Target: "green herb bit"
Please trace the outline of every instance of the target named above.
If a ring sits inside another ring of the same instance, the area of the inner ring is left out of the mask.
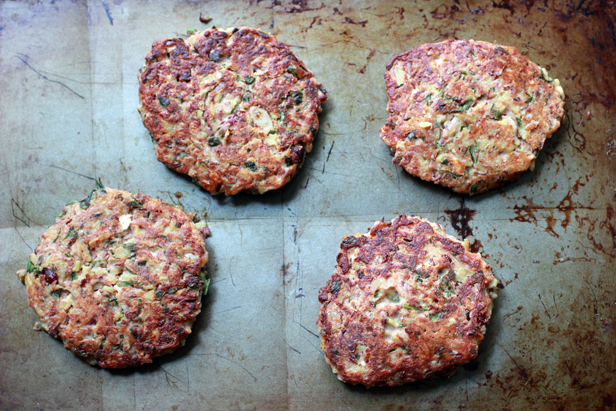
[[[114,306],[118,306],[118,300],[115,298],[111,299],[109,299],[109,304]]]
[[[522,120],[518,117],[516,117],[516,122],[518,126],[518,128],[522,128],[523,126]]]
[[[555,81],[547,76],[547,73],[544,68],[543,70],[542,68],[541,72],[541,76],[539,78],[549,83]]]
[[[207,142],[209,146],[215,147],[221,144],[221,142],[218,138],[211,136],[213,137],[209,137]]]
[[[476,193],[477,189],[477,184],[473,184],[470,189],[471,196],[472,195],[474,195]]]
[[[493,118],[497,120],[501,120],[502,118],[502,111],[494,108],[494,103],[491,108],[491,114]]]
[[[477,147],[478,143],[474,143],[476,144],[472,146],[469,148],[469,151],[473,164],[475,164],[477,160],[477,156],[476,151],[477,153]]]
[[[204,283],[204,288],[203,295],[206,295],[208,291],[210,283],[210,279],[206,279]]]
[[[196,33],[197,31],[197,30],[193,28],[189,28],[188,30],[187,28],[187,33],[188,35],[192,35]]]
[[[430,93],[430,94],[426,96],[424,100],[427,102],[427,105],[432,105],[432,93]]]
[[[465,112],[474,104],[475,100],[471,99],[460,105],[458,108],[451,111],[452,113],[459,112]]]
[[[126,244],[122,244],[122,247],[130,251],[135,252],[137,249],[137,247],[135,243],[129,243],[131,244],[124,243]]]
[[[106,193],[103,183],[102,184],[101,179],[99,176],[99,178],[95,180],[96,185],[96,189],[99,190],[100,190],[104,193]]]
[[[244,94],[242,98],[242,101],[249,101],[250,99],[250,94],[252,93],[248,92]]]
[[[143,206],[143,205],[139,200],[135,199],[134,199],[126,204],[131,208],[142,208]]]
[[[533,95],[528,93],[529,92],[525,92],[525,93],[528,97],[528,98],[525,102],[526,104],[530,103],[534,100],[534,96]]]
[[[330,285],[330,293],[336,293],[339,291],[340,291],[342,285],[339,279],[335,279],[337,280],[333,280]]]
[[[145,266],[147,263],[147,261],[140,261],[139,263],[138,261],[138,266]]]
[[[78,275],[76,272],[71,272],[71,280],[75,281],[76,279],[77,281]]]
[[[303,93],[300,91],[295,91],[291,96],[295,104],[298,105],[302,103],[303,99]]]
[[[255,163],[252,161],[246,161],[244,164],[245,167],[254,172],[256,172],[257,168]]]
[[[37,266],[32,263],[30,259],[28,261],[27,269],[27,273],[31,273],[37,271]]]
[[[80,206],[82,209],[86,209],[89,208],[91,199],[93,194],[96,193],[96,190],[93,190],[87,197],[80,201]]]
[[[414,130],[410,132],[407,136],[408,139],[411,140],[415,138],[416,138],[416,131]]]
[[[59,298],[62,292],[62,289],[57,289],[50,292],[50,295],[56,298]]]
[[[445,171],[446,174],[448,174],[455,179],[456,179],[463,176],[464,175],[457,174],[450,171]]]
[[[161,291],[157,291],[155,294],[155,296],[157,299],[161,299],[163,297],[163,293]]]
[[[170,101],[167,97],[161,96],[158,97],[159,102],[163,107],[167,107],[170,103]]]
[[[68,232],[65,238],[65,239],[72,238],[76,238],[78,235],[77,231],[74,227],[70,227]]]
[[[288,66],[286,71],[296,77],[297,77],[297,72],[295,67],[293,66]],[[323,91],[322,89],[321,91]]]
[[[439,313],[431,314],[429,316],[430,320],[434,321],[441,320],[442,318],[442,312],[437,312]]]
[[[117,283],[118,286],[123,287],[127,287],[132,285],[135,284],[135,281],[121,281]]]
[[[248,76],[244,77],[244,82],[247,84],[253,84],[255,82],[255,78],[252,76]]]
[[[404,304],[403,303],[403,307],[409,310],[425,310],[422,308],[414,305]]]
[[[430,274],[422,270],[412,270],[412,272],[420,278],[427,278],[431,275]]]
[[[360,359],[360,355],[358,352],[357,354],[355,354],[354,358],[356,359],[354,360],[359,360]]]
[[[386,298],[393,302],[397,303],[400,302],[400,298],[399,294],[396,293],[395,295],[386,294]]]

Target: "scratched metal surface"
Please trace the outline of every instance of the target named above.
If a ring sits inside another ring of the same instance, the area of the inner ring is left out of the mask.
[[[0,409],[170,409],[174,410],[217,409],[386,409],[390,410],[511,409],[573,410],[582,409],[616,409],[616,260],[616,104],[615,3],[595,1],[457,2],[336,2],[296,0],[202,3],[105,0],[103,1],[0,2],[0,222]],[[206,215],[213,235],[208,240],[212,285],[187,346],[147,367],[112,372],[88,366],[43,332],[32,331],[36,316],[26,303],[26,292],[13,273],[24,267],[30,249],[66,203],[83,197],[93,186],[93,176],[113,187],[147,193]],[[137,72],[153,40],[182,35],[187,28],[228,27],[242,24],[267,30],[292,47],[329,91],[314,149],[297,177],[286,188],[264,195],[214,198],[155,160],[151,141],[137,114]],[[392,218],[399,213],[420,215],[443,224],[449,233],[468,238],[493,267],[503,285],[479,357],[452,377],[390,389],[366,389],[338,383],[322,358],[315,323],[319,307],[316,293],[331,275],[342,235],[365,231],[375,220]],[[517,47],[525,56],[549,69],[565,88],[567,116],[562,127],[547,143],[534,171],[498,190],[471,199],[410,177],[392,165],[388,148],[378,139],[378,130],[387,118],[383,70],[390,57],[418,44],[454,38],[492,41]],[[200,11],[213,18],[210,24],[199,23]]]

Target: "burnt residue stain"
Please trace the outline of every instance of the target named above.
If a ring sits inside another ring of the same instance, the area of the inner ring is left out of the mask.
[[[614,206],[609,202],[605,207],[605,217],[595,211],[600,211],[603,207],[596,207],[592,200],[586,206],[572,198],[579,195],[580,189],[590,182],[590,176],[580,176],[568,191],[566,195],[555,206],[545,205],[538,205],[526,196],[522,197],[526,204],[521,205],[517,204],[512,208],[516,216],[510,219],[511,222],[517,222],[532,223],[539,227],[539,220],[545,221],[545,232],[556,238],[560,238],[562,234],[558,233],[556,229],[557,223],[565,233],[570,228],[572,221],[577,222],[573,229],[585,236],[587,241],[582,243],[585,248],[612,258],[616,258],[616,234]],[[596,237],[601,235],[601,229],[610,239],[609,243],[600,240]],[[577,261],[595,261],[590,256],[586,255],[575,259]],[[555,261],[555,264],[564,261]]]
[[[526,403],[527,396],[532,395],[534,404],[550,405],[540,408],[549,410],[568,409],[607,409],[600,407],[611,401],[605,394],[616,392],[616,375],[613,371],[616,363],[616,342],[613,325],[612,305],[616,294],[616,288],[610,279],[599,279],[594,282],[588,278],[578,279],[570,287],[569,293],[546,295],[538,294],[529,317],[524,318],[521,306],[502,319],[518,330],[513,335],[513,340],[497,344],[509,361],[493,372],[492,378],[486,380],[487,387],[500,389],[508,398],[511,409],[516,409],[516,404]],[[584,395],[580,395],[580,390],[584,390]]]
[[[553,230],[557,220],[554,216],[555,212],[563,213],[563,217],[559,218],[561,227],[566,231],[571,221],[571,213],[578,210],[593,210],[596,208],[589,206],[585,206],[572,200],[572,195],[578,195],[580,186],[584,187],[589,180],[589,176],[580,176],[560,202],[555,206],[544,206],[535,204],[532,199],[522,195],[522,199],[527,203],[523,205],[514,205],[513,209],[516,215],[511,221],[533,223],[538,224],[538,219],[536,213],[539,211],[550,213],[545,218],[547,226],[546,231],[551,235],[558,237],[560,236]],[[582,181],[584,178],[586,182]]]
[[[291,266],[291,263],[287,263],[282,265],[280,271],[282,275],[283,279],[286,279],[289,273],[289,270]]]
[[[606,207],[606,216],[605,220],[601,221],[598,228],[606,229],[609,233],[611,237],[612,241],[612,249],[610,254],[616,252],[616,229],[614,225],[614,209],[612,205],[608,203]]]
[[[369,63],[371,59],[375,56],[376,52],[375,50],[371,50],[369,54],[366,59],[366,63],[359,71],[359,73],[364,74]]]
[[[324,9],[326,7],[324,3],[322,3],[317,7],[311,7],[308,0],[291,0],[290,4],[284,4],[289,2],[284,2],[277,0],[272,1],[272,8],[278,6],[282,6],[282,13],[292,14],[301,13],[312,11],[316,11]],[[257,4],[259,1],[257,0]]]
[[[473,235],[472,229],[470,228],[469,223],[472,219],[476,212],[477,211],[465,207],[465,201],[464,196],[460,201],[460,208],[453,210],[443,210],[449,216],[451,225],[462,239],[465,239],[469,236]]]
[[[493,1],[492,3],[492,7],[496,8],[505,9],[509,11],[512,16],[513,16],[515,11],[514,6],[510,4],[511,3],[507,0],[502,0],[504,1],[498,2]]]
[[[341,23],[346,24],[360,25],[360,26],[365,28],[367,23],[368,23],[368,20],[360,21],[357,22],[352,19],[349,17],[345,17],[345,20]]]
[[[586,150],[587,142],[586,136],[582,132],[577,129],[572,120],[572,113],[567,112],[563,119],[563,127],[566,131],[568,139],[567,140],[570,145],[579,153],[582,154]]]

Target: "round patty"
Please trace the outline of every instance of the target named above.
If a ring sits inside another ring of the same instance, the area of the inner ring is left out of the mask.
[[[201,298],[209,283],[206,279],[204,267],[209,258],[204,243],[205,223],[195,222],[182,211],[143,194],[133,194],[101,186],[79,202],[67,205],[58,219],[40,238],[40,242],[29,258],[27,270],[22,270],[17,274],[26,287],[30,305],[41,318],[41,327],[52,336],[61,339],[66,347],[92,364],[107,368],[120,368],[152,362],[152,358],[172,351],[183,344],[201,307]]]
[[[179,38],[156,41],[146,59],[146,65],[140,70],[140,111],[144,124],[152,135],[158,160],[177,172],[188,174],[196,182],[212,194],[234,195],[241,191],[260,193],[279,188],[288,183],[303,163],[306,153],[311,151],[313,141],[318,129],[318,115],[322,103],[327,98],[325,90],[288,47],[269,34],[252,28],[241,27],[224,30],[213,29],[196,33],[184,40]]]
[[[420,45],[395,57],[388,63],[385,78],[389,101],[388,105],[389,119],[380,131],[381,138],[394,152],[393,162],[413,175],[445,186],[459,193],[478,194],[520,177],[523,172],[534,167],[534,162],[545,141],[559,128],[564,111],[564,92],[557,79],[551,79],[545,70],[519,54],[515,48],[478,41],[450,40],[441,43]]]
[[[468,241],[462,242],[446,234],[441,226],[420,218],[401,215],[389,223],[377,222],[367,234],[344,237],[334,273],[327,286],[319,290],[320,314],[317,324],[321,334],[321,348],[325,353],[327,362],[341,381],[369,386],[395,386],[455,370],[456,366],[466,363],[477,356],[478,345],[483,338],[486,325],[490,319],[497,281],[481,256],[470,252]]]

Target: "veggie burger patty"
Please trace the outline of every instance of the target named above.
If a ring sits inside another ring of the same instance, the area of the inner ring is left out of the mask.
[[[192,219],[182,211],[143,194],[133,194],[100,186],[82,200],[66,206],[54,225],[41,235],[39,244],[30,256],[27,269],[18,271],[19,279],[25,284],[30,305],[41,319],[41,327],[52,336],[61,339],[66,347],[92,364],[107,368],[120,368],[152,362],[152,358],[172,351],[184,342],[201,307],[201,298],[208,284],[204,267],[208,260],[208,254],[204,245],[205,224]]]
[[[448,187],[454,191],[474,195],[500,186],[508,181],[517,179],[526,170],[534,167],[534,162],[545,141],[559,128],[564,111],[564,92],[558,80],[550,78],[546,70],[519,54],[514,47],[501,46],[479,41],[449,40],[440,43],[420,45],[395,57],[388,63],[385,78],[389,101],[388,105],[389,119],[380,131],[381,138],[394,152],[393,162],[415,176]]]
[[[285,186],[300,168],[318,130],[318,115],[322,102],[327,99],[325,90],[287,46],[277,40],[273,35],[249,27],[241,27],[224,30],[212,29],[196,33],[184,40],[179,38],[156,41],[146,59],[146,65],[140,70],[140,111],[144,124],[152,135],[158,160],[177,172],[187,174],[212,194],[222,193],[232,195],[242,191],[262,193]]]
[[[420,218],[401,215],[389,223],[376,222],[367,234],[344,237],[334,273],[327,285],[319,290],[319,300],[322,304],[317,324],[321,338],[321,348],[325,353],[327,362],[339,379],[345,382],[370,386],[395,386],[451,371],[457,366],[468,362],[477,356],[478,345],[483,338],[486,325],[490,319],[497,282],[488,266],[479,254],[470,253],[468,240],[461,242],[446,233],[441,226]]]

